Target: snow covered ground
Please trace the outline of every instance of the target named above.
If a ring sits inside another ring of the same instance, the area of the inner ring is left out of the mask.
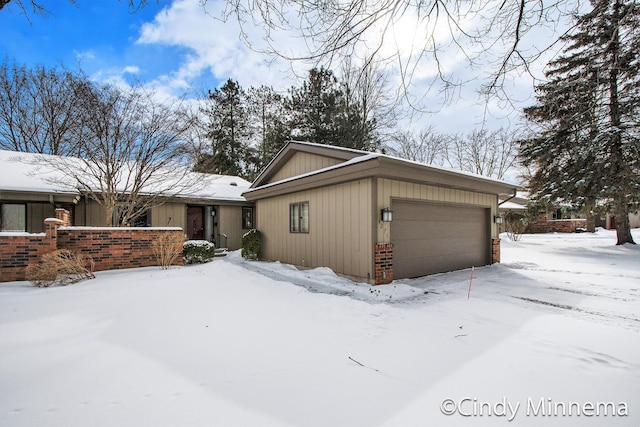
[[[475,269],[469,298],[470,270],[395,282],[382,288],[352,283],[325,269],[301,271],[279,263],[245,262],[236,252],[207,264],[161,270],[153,268],[98,273],[96,279],[65,287],[37,289],[24,282],[0,284],[0,425],[5,426],[148,426],[225,425],[279,426],[574,425],[640,426],[640,246],[615,246],[615,233],[601,229],[595,234],[525,235],[519,243],[502,239],[502,264]],[[634,230],[634,238],[640,243],[640,230]]]

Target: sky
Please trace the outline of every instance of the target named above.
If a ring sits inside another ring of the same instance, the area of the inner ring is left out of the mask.
[[[94,80],[119,84],[143,83],[169,98],[198,93],[221,86],[230,77],[244,88],[265,84],[281,92],[301,83],[300,79],[313,64],[307,63],[294,63],[272,58],[248,48],[240,37],[240,28],[232,18],[223,23],[224,1],[207,1],[205,10],[197,0],[151,0],[147,6],[133,13],[129,11],[125,0],[77,0],[77,7],[64,0],[43,0],[51,15],[46,18],[31,14],[27,20],[14,3],[9,3],[0,13],[0,26],[3,30],[0,40],[0,56],[27,65],[43,64],[50,67],[63,65],[73,70],[80,68]],[[451,49],[443,53],[443,62],[459,80],[471,80],[445,108],[440,108],[444,99],[442,93],[428,87],[428,80],[433,74],[433,67],[417,66],[411,94],[426,101],[423,105],[438,113],[404,121],[403,127],[423,128],[433,124],[438,131],[453,133],[470,131],[484,124],[491,128],[507,126],[518,119],[511,106],[494,100],[486,104],[475,92],[487,70],[470,70],[459,50]],[[409,51],[421,29],[412,27],[412,20],[401,20],[387,37],[381,53],[400,49]],[[507,83],[507,88],[522,107],[532,102],[533,86],[530,76],[513,75]],[[281,49],[296,53],[304,48],[304,41],[290,34],[278,34],[276,40]],[[245,28],[253,44],[259,47],[263,35],[249,25]],[[391,88],[399,84],[399,77],[390,63],[388,71]],[[535,69],[541,74],[541,66]]]

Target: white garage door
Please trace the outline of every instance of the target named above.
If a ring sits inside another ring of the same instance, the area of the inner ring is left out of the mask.
[[[485,208],[419,202],[393,201],[393,220],[391,224],[391,239],[394,246],[394,278],[410,278],[489,264],[489,210]]]

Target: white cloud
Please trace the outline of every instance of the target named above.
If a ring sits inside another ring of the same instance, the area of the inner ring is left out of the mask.
[[[500,127],[496,123],[507,123],[515,108],[530,104],[533,91],[533,81],[528,74],[510,74],[504,83],[505,93],[520,104],[514,105],[494,99],[487,102],[477,94],[481,86],[496,68],[496,64],[490,61],[498,59],[508,43],[480,46],[466,42],[462,32],[478,36],[488,23],[472,13],[464,14],[457,27],[445,18],[427,20],[414,15],[408,10],[404,14],[374,25],[367,34],[368,38],[354,48],[354,56],[365,57],[375,47],[380,46],[380,57],[389,58],[387,69],[391,89],[396,90],[405,84],[411,101],[421,108],[437,112],[437,116],[430,116],[420,122],[437,122],[443,131],[467,131],[490,122],[488,127]],[[194,81],[208,75],[219,81],[231,78],[239,82],[244,88],[265,84],[281,91],[299,83],[313,65],[308,62],[292,62],[258,53],[261,47],[268,47],[264,31],[257,25],[246,21],[241,28],[233,15],[225,23],[222,19],[226,1],[208,1],[205,9],[197,2],[190,0],[176,0],[156,15],[153,21],[143,25],[136,44],[186,48],[186,53],[170,72],[147,84],[160,92],[180,94],[189,89]],[[316,40],[305,40],[299,32],[274,31],[269,34],[269,40],[283,55],[302,56],[314,51]],[[533,42],[524,48],[534,52],[538,44],[547,46],[548,31],[540,27],[527,39]],[[438,52],[438,64],[430,52],[424,49],[431,37],[442,47]],[[471,68],[467,55],[477,55],[479,48],[486,48],[481,61]],[[532,70],[536,77],[542,77],[543,58]],[[444,71],[444,77],[462,85],[445,85],[440,79],[439,71]],[[253,50],[247,47],[241,37],[243,33],[252,44]],[[404,80],[401,67],[412,77]],[[338,64],[332,63],[333,70],[338,72]],[[500,23],[496,26],[500,29],[509,23]],[[484,35],[491,41],[491,34]]]
[[[289,63],[283,60],[273,59],[249,49],[240,38],[241,30],[237,22],[231,19],[224,22],[216,17],[222,16],[224,2],[208,2],[206,13],[198,3],[191,0],[176,0],[171,5],[158,13],[153,22],[144,24],[137,44],[154,44],[185,48],[190,52],[182,63],[178,64],[174,72],[162,78],[165,82],[177,88],[185,88],[195,79],[205,73],[209,73],[218,80],[225,80],[231,78],[239,82],[243,87],[256,86],[263,84],[272,86],[278,90],[284,90],[292,85],[295,76]]]
[[[122,73],[125,74],[130,74],[135,75],[140,73],[140,68],[137,66],[126,66],[122,69]]]

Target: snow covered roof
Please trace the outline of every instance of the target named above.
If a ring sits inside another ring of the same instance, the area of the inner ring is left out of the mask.
[[[79,187],[60,170],[54,166],[57,156],[0,150],[0,191],[9,191],[29,193],[70,194],[80,194]],[[249,188],[250,183],[242,178],[234,176],[207,174],[188,172],[185,179],[198,184],[176,194],[176,197],[232,201],[246,201],[241,194]],[[158,182],[162,182],[163,186],[171,186],[173,181],[178,179],[173,171],[166,170],[166,173],[160,174]],[[80,164],[80,159],[70,157],[58,158],[63,161]],[[158,183],[149,186],[148,192],[153,192],[153,186]],[[88,180],[92,177],[87,174]],[[98,188],[96,184],[94,191]]]
[[[55,178],[59,176],[59,172],[46,167],[38,161],[46,156],[43,155],[28,153],[0,150],[0,190],[23,192],[57,193],[68,194],[78,194],[78,190],[74,186],[70,186],[59,183],[54,183]]]
[[[500,209],[513,210],[527,210],[526,206],[521,205],[517,203],[507,201],[500,204],[499,203],[499,207]]]

